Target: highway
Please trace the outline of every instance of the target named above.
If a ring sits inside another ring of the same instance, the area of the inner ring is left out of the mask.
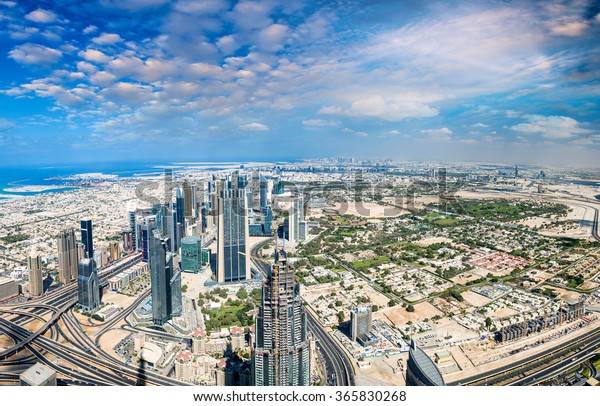
[[[456,381],[447,383],[452,386],[461,385],[494,385],[504,383],[509,383],[518,378],[522,378],[527,372],[540,367],[551,362],[555,362],[557,358],[562,358],[566,356],[570,358],[584,352],[579,350],[582,346],[587,350],[593,349],[600,341],[600,326],[584,336],[575,337],[560,345],[545,350],[541,352],[513,362],[505,366],[497,368]]]
[[[336,343],[333,337],[328,334],[317,320],[313,317],[309,311],[305,310],[307,320],[308,330],[312,332],[316,339],[325,363],[327,375],[326,383],[329,385],[346,386],[355,386],[354,372],[350,361],[343,350]],[[252,261],[257,270],[265,277],[270,270],[270,266],[263,262],[256,260],[259,249],[271,241],[271,239],[267,239],[251,248],[251,253]]]

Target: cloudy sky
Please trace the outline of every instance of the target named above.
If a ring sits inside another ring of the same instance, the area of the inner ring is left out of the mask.
[[[593,1],[426,1],[166,0],[103,0],[1,1],[0,9],[0,165],[21,164],[32,160],[47,163],[123,160],[282,160],[312,157],[349,156],[411,160],[524,162],[600,166],[600,3]]]

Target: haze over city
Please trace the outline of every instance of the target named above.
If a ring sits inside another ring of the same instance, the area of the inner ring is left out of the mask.
[[[49,163],[127,160],[135,157],[160,160],[286,160],[312,157],[353,156],[407,160],[472,160],[596,166],[600,139],[598,71],[600,8],[595,1],[511,2],[483,1],[440,2],[349,1],[329,2],[277,1],[102,0],[86,2],[58,1],[0,1],[0,52],[3,67],[0,82],[0,159],[6,165],[19,165],[36,155],[36,162]]]

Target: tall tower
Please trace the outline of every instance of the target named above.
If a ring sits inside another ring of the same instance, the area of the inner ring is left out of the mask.
[[[188,220],[189,224],[193,222],[193,204],[192,191],[192,187],[189,180],[185,179],[183,183],[184,213],[184,218]],[[185,225],[185,221],[181,221],[182,225]]]
[[[310,375],[310,349],[307,331],[307,320],[300,293],[300,285],[295,279],[293,270],[287,262],[286,251],[280,250],[275,253],[275,261],[262,289],[262,301],[256,320],[256,339],[253,355],[255,386],[308,386]]]
[[[127,209],[127,214],[129,229],[132,233],[132,241],[134,250],[138,248],[137,242],[138,238],[137,233],[137,226],[136,228],[137,221],[136,208],[134,202],[129,202]]]
[[[248,215],[246,205],[247,201],[245,191],[236,187],[233,189],[227,189],[221,190],[218,200],[218,225],[217,248],[217,279],[219,283],[226,282],[236,282],[251,279],[248,238],[249,234],[248,219]],[[237,176],[236,183],[231,183],[237,186]]]
[[[303,197],[296,197],[291,200],[290,204],[288,224],[289,224],[288,231],[288,241],[292,243],[297,242],[301,240],[300,235],[300,223],[304,218]]]
[[[84,219],[86,220],[81,220],[81,241],[84,246],[85,254],[85,258],[94,259],[93,240],[92,225],[92,221],[88,219]]]
[[[169,243],[168,238],[163,238],[157,230],[153,230],[151,236],[148,241],[149,247],[149,266],[151,274],[151,288],[153,319],[154,324],[160,326],[175,316],[181,315],[182,310],[181,287],[181,278],[179,269],[174,273],[173,256],[169,249]]]
[[[99,282],[95,262],[92,258],[84,258],[79,262],[78,273],[78,301],[83,310],[87,311],[91,311],[100,306],[100,293]]]
[[[72,227],[71,229],[62,231],[58,236],[57,239],[59,267],[59,273],[58,278],[60,282],[66,285],[77,279],[78,271],[78,259],[77,244],[75,236],[75,231]]]
[[[41,258],[35,251],[31,251],[33,252],[27,258],[28,271],[29,287],[29,291],[33,296],[38,296],[43,294],[42,262]]]

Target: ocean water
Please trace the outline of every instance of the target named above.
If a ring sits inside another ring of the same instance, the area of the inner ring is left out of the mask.
[[[112,162],[108,163],[104,163],[72,165],[3,167],[0,167],[0,200],[12,195],[19,196],[33,195],[71,190],[74,188],[49,189],[39,192],[9,192],[4,189],[25,186],[35,186],[33,185],[50,186],[55,185],[60,186],[73,181],[51,179],[49,178],[62,177],[85,173],[99,173],[117,175],[120,177],[130,177],[136,175],[141,175],[155,173],[161,170],[155,168],[162,163],[153,163]]]

